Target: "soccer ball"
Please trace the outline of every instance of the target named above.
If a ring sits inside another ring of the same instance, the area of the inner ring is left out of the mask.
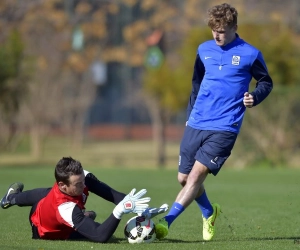
[[[127,241],[132,244],[141,243],[150,243],[154,241],[156,237],[155,229],[155,225],[153,221],[142,216],[136,216],[127,221],[124,230],[125,237],[129,240]]]

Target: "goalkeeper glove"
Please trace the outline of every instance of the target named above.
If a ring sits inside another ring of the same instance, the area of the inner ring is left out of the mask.
[[[169,204],[164,204],[158,208],[148,208],[143,211],[140,215],[146,218],[147,219],[151,219],[159,214],[163,213],[167,211],[169,206],[167,205]]]
[[[132,189],[130,193],[124,197],[124,199],[114,208],[113,212],[114,216],[118,219],[121,219],[122,214],[132,213],[130,212],[137,213],[141,213],[147,209],[149,205],[148,206],[148,202],[152,199],[150,197],[140,198],[147,193],[147,190],[145,189],[140,190],[138,193],[134,194],[136,190],[136,188]]]

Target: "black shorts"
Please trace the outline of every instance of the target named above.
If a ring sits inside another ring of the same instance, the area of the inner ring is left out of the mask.
[[[32,228],[32,239],[40,239],[40,236],[39,236],[37,227],[32,223],[31,218],[31,217],[35,211],[40,200],[42,199],[50,192],[51,188],[38,188],[28,191],[26,191],[26,195],[23,195],[20,199],[19,197],[19,202],[21,202],[21,204],[31,205],[32,206],[29,214],[29,221]]]
[[[237,134],[232,132],[223,131],[199,130],[186,126],[183,137],[180,145],[179,166],[179,172],[185,174],[189,174],[191,171],[196,160],[198,161],[207,167],[213,175],[217,175],[217,174],[229,156],[237,138]]]
[[[38,203],[37,203],[33,205],[30,212],[29,216],[29,220],[32,230],[32,239],[40,239],[40,238],[37,227],[32,223],[31,218],[32,215],[35,211]]]

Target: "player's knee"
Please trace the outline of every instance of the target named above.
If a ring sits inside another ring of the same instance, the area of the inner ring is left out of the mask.
[[[193,168],[193,169],[188,176],[188,178],[187,182],[191,184],[191,185],[202,184],[206,177],[209,172],[209,169],[205,166],[202,164],[198,162],[196,162]]]
[[[178,173],[178,182],[179,182],[181,186],[185,186],[185,185],[187,181],[188,175],[180,173]]]

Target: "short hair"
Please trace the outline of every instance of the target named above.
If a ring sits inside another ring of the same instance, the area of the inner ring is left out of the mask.
[[[220,28],[229,27],[233,27],[237,25],[237,21],[238,13],[236,9],[230,5],[226,3],[224,3],[220,5],[217,5],[209,9],[208,12],[207,24],[212,30]]]
[[[63,157],[63,158],[59,160],[60,161],[56,164],[55,171],[55,178],[57,183],[61,181],[67,185],[69,185],[69,177],[73,175],[79,175],[83,173],[83,169],[81,163],[78,161],[70,157]]]

